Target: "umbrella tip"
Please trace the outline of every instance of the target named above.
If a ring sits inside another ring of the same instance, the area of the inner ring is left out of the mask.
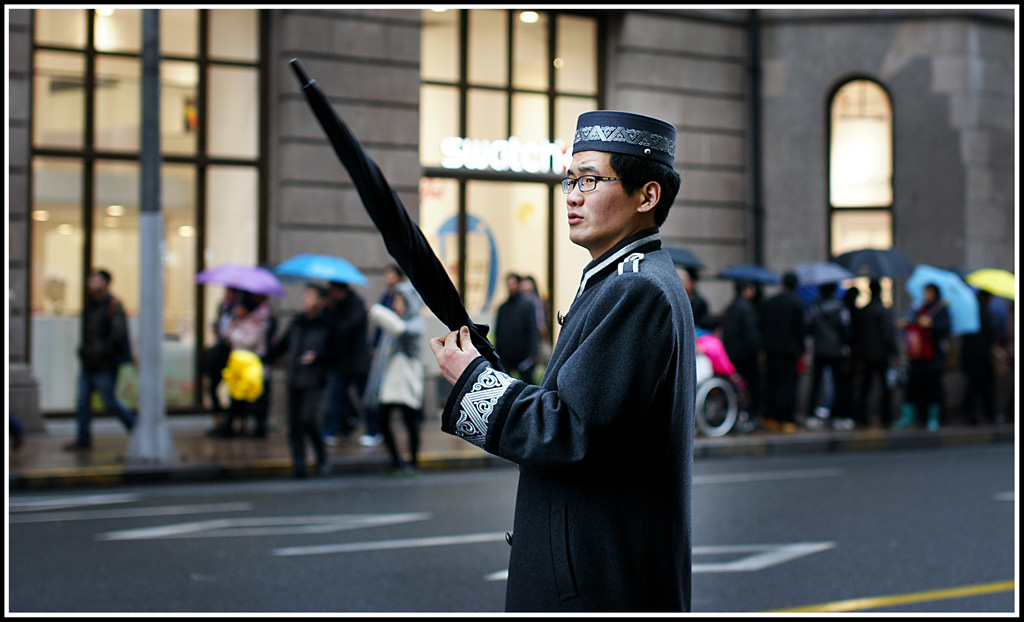
[[[312,81],[311,80],[296,57],[288,61],[301,86],[305,86]]]

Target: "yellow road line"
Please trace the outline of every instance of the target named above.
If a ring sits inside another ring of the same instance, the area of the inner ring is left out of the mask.
[[[966,597],[1015,590],[1015,581],[1000,582],[905,594],[855,599],[771,611],[772,613],[819,612],[845,612],[940,600]]]

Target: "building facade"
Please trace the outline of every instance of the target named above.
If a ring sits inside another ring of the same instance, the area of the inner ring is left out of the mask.
[[[298,88],[287,62],[298,57],[381,169],[442,260],[476,321],[488,323],[505,295],[505,273],[530,274],[549,303],[548,319],[570,304],[588,255],[568,242],[560,181],[579,112],[597,108],[627,110],[664,118],[678,128],[676,166],[684,183],[662,232],[666,244],[691,249],[705,264],[700,289],[719,313],[733,296],[731,284],[714,276],[728,265],[754,261],[779,272],[862,246],[896,247],[921,264],[1015,270],[1016,9],[798,10],[685,9],[576,11],[357,9],[161,9],[161,119],[163,156],[165,371],[169,409],[191,411],[205,407],[196,368],[221,291],[194,283],[195,272],[229,260],[269,266],[303,251],[338,255],[353,261],[371,281],[358,293],[371,302],[382,293],[387,252]],[[90,267],[108,267],[131,316],[138,313],[139,9],[9,9],[9,355],[11,412],[38,429],[39,415],[68,412],[77,368],[74,352],[84,277]],[[286,284],[289,295],[275,304],[283,319],[298,307],[297,285]],[[127,372],[119,390],[131,401],[132,375]],[[894,287],[896,305],[908,300]]]

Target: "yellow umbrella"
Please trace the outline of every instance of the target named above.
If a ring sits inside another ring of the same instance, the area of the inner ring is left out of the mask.
[[[1012,300],[1015,300],[1015,274],[1001,269],[981,269],[968,274],[965,278],[967,283],[977,288],[988,292],[994,295]]]
[[[222,371],[222,375],[231,395],[234,399],[255,402],[262,394],[264,389],[263,382],[263,367],[262,362],[258,356],[252,352],[245,350],[234,350],[230,353],[227,365]]]

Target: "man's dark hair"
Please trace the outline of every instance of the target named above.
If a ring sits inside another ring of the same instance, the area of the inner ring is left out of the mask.
[[[661,188],[661,195],[654,212],[655,224],[660,227],[665,221],[679,189],[681,181],[678,173],[669,166],[651,159],[628,154],[612,153],[610,160],[611,167],[620,178],[623,190],[629,195],[651,180],[657,182]]]
[[[105,282],[109,285],[112,280],[112,276],[110,272],[104,269],[95,269],[91,272],[97,275],[104,279]]]
[[[837,290],[837,286],[836,283],[824,283],[819,286],[819,298],[825,299],[832,298]]]
[[[790,271],[785,273],[782,280],[783,287],[787,290],[791,291],[795,291],[797,289],[799,281],[797,276],[794,272]]]
[[[872,299],[880,299],[882,290],[881,282],[877,279],[871,279],[869,283],[869,291]]]

